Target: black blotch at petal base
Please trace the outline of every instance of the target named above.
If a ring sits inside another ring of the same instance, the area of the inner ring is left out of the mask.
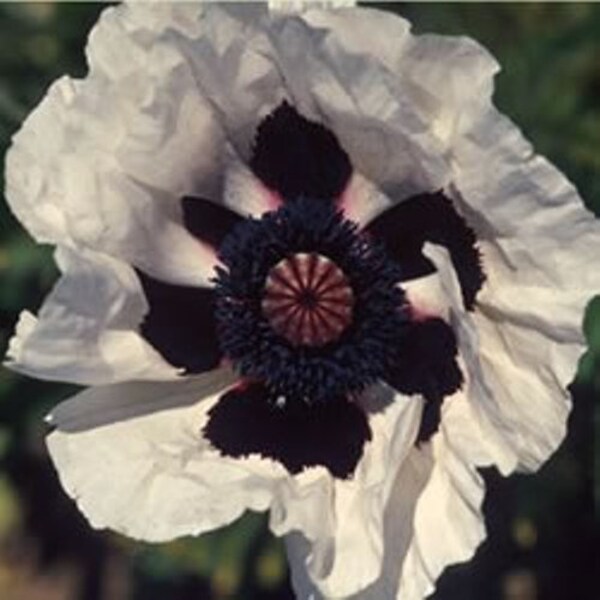
[[[439,427],[442,403],[445,397],[453,394],[460,389],[463,383],[463,376],[457,361],[457,343],[455,335],[451,327],[441,319],[433,318],[425,321],[412,323],[399,343],[396,364],[389,371],[385,379],[397,391],[405,395],[421,394],[426,400],[417,441],[427,441]]]
[[[389,255],[400,264],[404,281],[430,274],[435,271],[435,267],[422,253],[423,245],[427,241],[445,246],[448,250],[460,284],[465,307],[469,310],[473,308],[477,294],[485,280],[480,253],[476,245],[477,239],[473,230],[469,227],[464,219],[455,209],[450,199],[440,192],[417,195],[402,201],[380,215],[365,228],[370,235],[383,242]]]
[[[226,236],[243,218],[224,206],[199,197],[187,196],[181,200],[184,224],[187,230],[199,240],[210,245],[217,250]]]
[[[284,101],[259,124],[250,163],[251,170],[267,187],[276,191],[285,199],[292,200],[301,196],[324,200],[332,200],[340,196],[344,190],[352,174],[352,167],[349,157],[332,131],[322,124],[308,120],[297,112],[290,104]]]
[[[217,368],[221,362],[222,354],[219,345],[214,314],[214,293],[212,289],[173,285],[159,281],[138,270],[137,272],[150,308],[140,329],[142,335],[161,355],[165,360],[174,366],[184,368],[187,373],[199,373]]]
[[[367,417],[361,408],[344,398],[310,404],[301,400],[288,401],[283,407],[278,407],[265,387],[258,383],[244,383],[225,393],[209,412],[209,419],[203,431],[204,436],[225,455],[237,458],[256,454],[279,461],[290,473],[295,474],[308,467],[320,465],[328,469],[334,477],[345,479],[352,475],[361,457],[365,443],[372,437]]]

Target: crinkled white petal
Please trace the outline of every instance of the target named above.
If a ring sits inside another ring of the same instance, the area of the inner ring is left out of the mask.
[[[251,171],[244,163],[232,155],[229,159],[225,173],[225,179],[223,195],[223,204],[243,217],[260,217],[266,212],[275,210],[281,205],[282,200],[277,193],[267,188]]]
[[[117,113],[122,134],[113,144],[118,166],[136,179],[172,195],[181,196],[193,190],[198,194],[212,195],[218,192],[224,133],[208,101],[199,92],[193,72],[181,54],[179,41],[196,35],[204,10],[201,4],[166,4],[155,3],[150,6],[129,6],[106,10],[91,33],[87,51],[90,73],[86,82],[99,81],[104,86],[102,102],[112,98],[118,104],[111,111]]]
[[[56,253],[56,260],[63,274],[44,303],[37,318],[27,311],[22,312],[8,350],[6,367],[37,378],[70,382],[86,385],[103,384],[133,379],[165,380],[178,378],[178,370],[167,363],[139,334],[138,329],[148,309],[138,278],[131,267],[107,256],[89,252],[79,254],[60,247]]]
[[[243,160],[248,160],[254,143],[257,125],[287,96],[284,78],[273,56],[274,52],[268,33],[263,24],[268,22],[268,11],[266,5],[253,3],[238,3],[230,5],[222,4],[205,5],[203,17],[196,25],[195,34],[190,39],[180,40],[180,49],[193,72],[197,87],[212,107],[230,143]]]
[[[477,426],[477,421],[467,396],[470,392],[470,384],[467,379],[464,391],[445,399],[440,430],[432,439],[433,465],[430,475],[417,501],[413,518],[413,533],[400,572],[399,583],[395,597],[405,600],[421,600],[434,591],[436,581],[447,566],[470,559],[486,535],[482,507],[485,491],[483,480],[476,467],[490,465],[492,461],[482,429]]]
[[[358,172],[354,171],[340,199],[340,204],[344,217],[354,222],[362,227],[389,208],[394,204],[391,199],[387,196],[375,185],[365,177]]]
[[[383,553],[381,559],[381,573],[377,580],[364,589],[350,596],[345,596],[349,600],[393,600],[397,598],[400,570],[414,534],[414,527],[413,523],[416,504],[420,497],[426,484],[431,476],[432,466],[431,450],[429,446],[418,448],[411,448],[395,473],[392,490],[383,514]],[[291,568],[291,577],[296,597],[300,600],[323,600],[328,597],[320,590],[311,578],[307,569],[301,567],[305,564],[310,551],[310,544],[301,534],[297,533],[285,537],[286,550]],[[436,539],[440,537],[438,531]]]
[[[552,453],[564,435],[569,402],[566,388],[575,375],[578,360],[584,351],[582,324],[586,304],[600,289],[600,271],[597,260],[600,255],[600,222],[584,207],[572,184],[542,157],[534,155],[531,147],[509,120],[490,108],[454,146],[455,198],[479,236],[487,280],[469,325],[479,335],[479,360],[488,395],[493,398],[486,404],[509,445],[516,452],[519,469],[534,470]]]
[[[342,25],[357,26],[351,30],[360,39],[366,29],[378,39],[382,34],[376,28],[358,25],[359,18],[376,23],[384,19],[377,13],[356,9],[340,10],[340,20],[335,29],[312,27],[299,17],[276,19],[271,28],[271,38],[276,50],[276,59],[282,72],[286,74],[286,84],[293,102],[303,114],[322,122],[335,132],[357,170],[388,193],[401,197],[413,193],[440,188],[448,182],[449,169],[440,144],[428,121],[405,90],[400,75],[391,72],[376,57],[347,48],[344,43],[350,34],[341,34]],[[342,17],[347,11],[350,15],[355,11],[355,17],[347,21]],[[403,22],[398,31],[407,29]],[[310,19],[310,11],[304,18]]]
[[[446,399],[440,432],[433,437],[431,442],[409,449],[398,469],[393,471],[395,476],[391,493],[384,508],[383,519],[383,548],[381,574],[371,585],[353,595],[341,596],[351,600],[421,600],[434,590],[436,579],[448,565],[470,559],[485,536],[485,526],[481,510],[484,494],[483,482],[475,467],[492,463],[481,430],[472,424],[471,406],[465,393],[460,392]],[[305,538],[297,534],[286,538],[286,548],[292,569],[292,581],[298,598],[302,600],[318,600],[330,597],[317,586],[307,570],[300,567],[306,560],[310,547]]]
[[[301,530],[312,542],[309,571],[334,596],[363,587],[378,576],[381,564],[382,508],[390,494],[393,480],[386,465],[401,463],[414,441],[421,411],[421,402],[412,398],[399,398],[385,409],[375,397],[368,400],[374,438],[367,448],[353,480],[335,481],[323,467],[314,467],[292,477],[280,463],[254,455],[240,460],[222,456],[201,435],[208,413],[233,378],[231,371],[223,370],[177,382],[133,382],[90,388],[58,406],[47,419],[55,428],[48,438],[48,446],[62,483],[94,527],[114,529],[132,537],[152,541],[162,541],[185,535],[193,535],[225,525],[240,516],[244,510],[271,510],[270,526],[278,536]],[[357,571],[348,576],[348,560]],[[363,547],[358,559],[353,553]]]
[[[305,11],[312,8],[318,8],[337,9],[341,8],[352,7],[356,5],[356,0],[268,0],[269,10],[274,13],[297,13]]]
[[[565,293],[557,289],[547,288],[543,300],[519,307],[519,298],[527,299],[528,289],[524,287],[522,297],[514,287],[510,310],[498,310],[494,315],[486,314],[485,303],[472,314],[464,310],[460,297],[460,289],[445,249],[429,245],[426,253],[436,265],[444,281],[448,296],[453,301],[452,316],[466,368],[472,381],[469,397],[479,425],[484,431],[494,463],[506,474],[516,469],[535,470],[554,452],[565,436],[570,403],[567,387],[574,377],[578,360],[584,350],[581,322],[584,306],[578,293],[572,293],[569,299]],[[488,282],[493,281],[494,263],[487,259]],[[485,284],[481,296],[482,300],[491,297]]]
[[[209,448],[201,433],[207,411],[214,403],[217,391],[231,384],[231,373],[216,372],[176,383],[127,383],[89,389],[58,406],[48,419],[56,429],[47,439],[48,447],[63,486],[95,528],[111,528],[132,537],[149,541],[165,541],[179,536],[196,534],[227,524],[241,515],[245,509],[265,510],[270,502],[269,483],[278,473],[266,464],[255,467],[256,473],[232,460],[225,460]]]
[[[208,285],[215,264],[214,251],[193,238],[183,227],[181,211],[175,197],[137,181],[125,173],[117,158],[115,144],[127,136],[125,128],[126,114],[114,108],[115,104],[97,79],[89,78],[81,83],[63,77],[53,85],[40,105],[29,117],[15,138],[7,156],[6,195],[11,209],[38,242],[90,248],[125,260],[166,281],[196,285]],[[104,106],[86,106],[91,103]]]
[[[13,211],[38,241],[95,249],[128,261],[166,282],[209,286],[215,262],[214,251],[193,238],[183,226],[179,200],[185,193],[218,199],[222,188],[224,152],[227,137],[248,155],[257,123],[283,96],[277,70],[263,54],[266,37],[242,21],[246,13],[265,12],[246,6],[233,11],[226,7],[165,4],[119,6],[106,10],[91,35],[87,51],[91,72],[81,82],[65,78],[57,81],[17,134],[7,157],[6,195]]]
[[[479,108],[489,103],[493,90],[493,76],[500,68],[488,51],[472,39],[437,35],[411,35],[409,23],[400,17],[386,12],[358,10],[323,11],[315,10],[307,13],[304,17],[312,26],[324,28],[349,55],[358,54],[369,55],[377,59],[386,70],[401,83],[399,94],[414,105],[415,109],[427,120],[433,131],[447,149],[457,131],[463,130],[472,120]]]
[[[303,527],[293,526],[286,514],[286,520],[280,524],[280,515],[273,507],[271,515],[271,528],[278,534],[295,531],[288,541],[294,581],[306,578],[326,598],[344,598],[362,590],[380,576],[384,551],[384,514],[392,493],[396,473],[413,447],[419,426],[422,409],[422,399],[402,396],[382,384],[373,390],[364,400],[374,438],[367,445],[353,477],[348,480],[331,479],[326,500]],[[295,548],[303,549],[296,557]],[[316,508],[307,505],[306,511]]]
[[[445,322],[450,322],[450,310],[452,303],[447,296],[442,279],[437,271],[432,274],[402,282],[401,287],[410,306],[411,316],[414,320],[419,321],[425,320],[431,318],[442,318]]]

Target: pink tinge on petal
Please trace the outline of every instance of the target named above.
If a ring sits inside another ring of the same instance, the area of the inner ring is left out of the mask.
[[[223,204],[243,217],[251,216],[257,218],[268,212],[276,210],[282,205],[283,200],[277,191],[269,188],[242,163],[231,154],[225,175]]]
[[[392,206],[393,202],[370,181],[355,171],[340,195],[337,199],[337,203],[345,218],[356,223],[361,227],[365,226],[371,221],[388,208]]]
[[[265,196],[266,205],[268,206],[270,211],[275,211],[279,209],[283,203],[283,200],[280,195],[274,190],[272,190],[261,184],[262,190]]]
[[[403,282],[401,286],[405,293],[408,302],[411,319],[418,322],[438,317],[448,321],[449,317],[451,304],[443,287],[439,273],[435,272],[430,275],[409,281]]]

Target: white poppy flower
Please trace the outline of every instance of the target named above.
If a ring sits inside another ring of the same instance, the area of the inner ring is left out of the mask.
[[[494,465],[503,473],[537,470],[563,440],[569,407],[568,386],[584,348],[580,325],[586,301],[600,289],[600,228],[569,182],[527,143],[513,124],[490,103],[497,62],[472,39],[411,34],[409,23],[388,13],[356,8],[291,10],[299,3],[283,3],[276,12],[259,5],[133,4],[106,9],[88,40],[89,76],[57,81],[17,134],[7,157],[6,194],[13,211],[38,242],[54,244],[62,276],[36,316],[23,312],[7,355],[10,368],[35,377],[76,382],[90,387],[53,410],[48,446],[63,485],[95,528],[110,528],[140,540],[161,541],[222,527],[248,510],[269,511],[271,531],[285,539],[298,598],[423,599],[447,565],[469,559],[486,534],[481,509],[485,486],[477,468]]]

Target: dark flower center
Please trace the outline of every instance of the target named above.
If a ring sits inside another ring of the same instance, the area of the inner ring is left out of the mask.
[[[417,442],[427,441],[439,425],[443,400],[461,388],[463,377],[458,361],[458,342],[450,325],[437,316],[408,310],[400,283],[432,274],[437,269],[424,253],[425,242],[446,246],[456,271],[466,309],[472,310],[485,277],[474,231],[441,191],[396,200],[392,207],[365,225],[362,231],[339,212],[353,194],[346,195],[353,172],[349,156],[326,125],[308,120],[286,101],[259,123],[249,166],[265,187],[282,201],[281,207],[258,218],[244,218],[217,202],[191,195],[181,199],[184,225],[198,240],[217,249],[222,265],[217,271],[214,289],[173,285],[137,271],[150,309],[140,331],[165,359],[188,375],[218,368],[226,358],[241,376],[235,387],[228,389],[210,411],[202,434],[225,455],[238,458],[258,454],[278,461],[294,474],[309,466],[325,466],[334,477],[350,478],[372,433],[369,422],[370,409],[357,400],[360,392],[373,383],[385,382],[403,396],[419,395],[426,401]]]
[[[216,284],[216,307],[217,329],[222,350],[242,376],[265,384],[274,402],[290,401],[317,402],[330,400],[359,392],[382,377],[394,360],[394,350],[405,329],[408,317],[403,293],[398,284],[400,272],[396,264],[389,260],[382,247],[359,233],[355,224],[343,218],[332,203],[313,199],[301,198],[284,203],[281,208],[258,219],[247,219],[237,225],[221,244],[219,254],[225,268],[219,269]]]

